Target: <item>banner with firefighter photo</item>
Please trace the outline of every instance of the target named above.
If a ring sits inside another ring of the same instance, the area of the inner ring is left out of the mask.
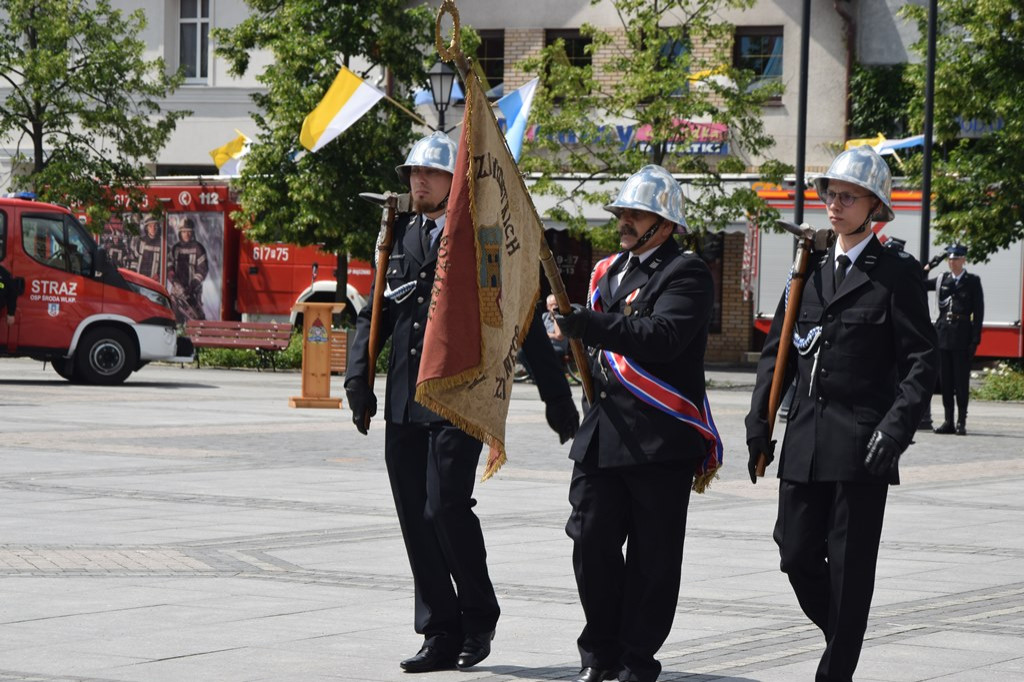
[[[118,267],[134,271],[163,284],[169,292],[177,321],[183,323],[191,319],[219,320],[221,316],[224,260],[224,217],[222,213],[204,212],[168,213],[161,218],[128,214],[114,217],[106,224],[100,237],[100,244],[105,250],[111,263]]]

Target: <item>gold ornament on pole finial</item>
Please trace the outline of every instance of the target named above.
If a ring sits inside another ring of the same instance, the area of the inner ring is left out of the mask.
[[[444,0],[437,11],[435,36],[436,48],[443,61],[451,62],[461,55],[461,42],[459,12],[453,0]],[[446,13],[451,15],[453,23],[451,40],[446,48],[443,43],[441,20]]]

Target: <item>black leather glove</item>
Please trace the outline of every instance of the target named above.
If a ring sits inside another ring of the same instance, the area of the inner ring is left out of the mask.
[[[551,429],[557,433],[562,444],[573,438],[579,426],[579,415],[571,395],[566,395],[546,403],[545,414],[547,422]]]
[[[756,485],[757,476],[756,471],[757,465],[760,455],[764,454],[766,459],[766,466],[770,464],[774,459],[774,442],[770,443],[765,436],[755,436],[747,441],[748,449],[748,472],[752,483]]]
[[[881,431],[875,430],[869,442],[867,448],[867,452],[864,462],[866,468],[871,475],[880,476],[885,474],[897,465],[901,453],[898,443],[891,437]]]
[[[352,414],[352,420],[358,431],[364,435],[368,434],[368,418],[374,416],[377,411],[377,400],[365,377],[354,377],[346,382],[345,389],[347,398]]]
[[[572,304],[572,311],[564,315],[558,311],[554,313],[555,320],[564,335],[573,338],[580,338],[584,334],[591,312],[579,304]]]

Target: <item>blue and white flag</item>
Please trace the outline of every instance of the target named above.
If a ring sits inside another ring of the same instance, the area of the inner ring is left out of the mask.
[[[527,122],[534,95],[540,78],[535,78],[515,91],[497,101],[496,104],[504,116],[506,123],[506,141],[514,159],[518,162],[520,157],[523,141],[527,126]]]

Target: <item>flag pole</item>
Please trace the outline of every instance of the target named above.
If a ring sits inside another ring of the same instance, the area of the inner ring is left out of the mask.
[[[435,29],[435,38],[436,48],[442,60],[454,63],[464,81],[477,77],[472,71],[470,63],[460,49],[461,44],[459,13],[454,0],[443,0],[438,10]],[[540,249],[539,256],[543,270],[560,311],[564,314],[571,312],[571,307],[561,275],[543,233],[540,240]],[[593,383],[588,360],[584,347],[579,339],[570,339],[570,349],[579,373],[585,396],[590,403],[594,403],[594,394]],[[442,40],[441,18],[447,13],[451,15],[453,23],[452,34],[449,44],[445,46]]]

